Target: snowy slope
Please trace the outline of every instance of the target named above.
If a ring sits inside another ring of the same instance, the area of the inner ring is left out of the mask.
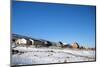
[[[12,49],[16,50],[20,50],[19,51],[24,53],[20,53],[14,54],[12,56],[12,65],[20,65],[35,64],[40,64],[55,63],[63,63],[72,62],[87,61],[94,61],[95,59],[95,51],[91,50],[85,50],[71,49],[66,48],[64,49],[58,49],[44,48],[33,48],[27,47],[29,48],[23,47],[17,47]]]

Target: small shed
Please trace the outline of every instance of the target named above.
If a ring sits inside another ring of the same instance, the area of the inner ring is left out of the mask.
[[[76,42],[75,42],[72,44],[72,48],[79,48],[79,44]]]

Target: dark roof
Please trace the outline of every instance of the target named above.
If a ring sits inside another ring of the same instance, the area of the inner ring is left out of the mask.
[[[12,39],[23,38],[27,39],[27,40],[31,39],[34,40],[43,41],[44,42],[49,40],[47,40],[35,38],[30,37],[17,34],[12,34]],[[49,42],[51,42],[50,40]]]

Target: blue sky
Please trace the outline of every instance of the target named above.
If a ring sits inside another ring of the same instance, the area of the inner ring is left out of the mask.
[[[28,36],[31,36],[35,38],[39,38],[48,40],[57,42],[60,41],[64,42],[65,43],[70,43],[70,44],[74,42],[75,41],[79,43],[81,45],[85,46],[94,47],[95,45],[95,6],[88,6],[72,5],[56,4],[45,3],[29,2],[18,2],[14,1],[12,5],[12,32],[15,33]]]

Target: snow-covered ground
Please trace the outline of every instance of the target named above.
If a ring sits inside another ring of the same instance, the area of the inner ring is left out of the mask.
[[[60,49],[45,48],[35,48],[27,47],[29,48],[25,47],[17,47],[12,49],[17,50],[18,50],[23,53],[12,54],[12,65],[20,65],[35,64],[41,64],[56,63],[63,63],[72,62],[87,61],[94,61],[95,59],[95,51],[93,50],[84,50],[74,49],[70,49],[66,48],[62,49],[58,48]]]

